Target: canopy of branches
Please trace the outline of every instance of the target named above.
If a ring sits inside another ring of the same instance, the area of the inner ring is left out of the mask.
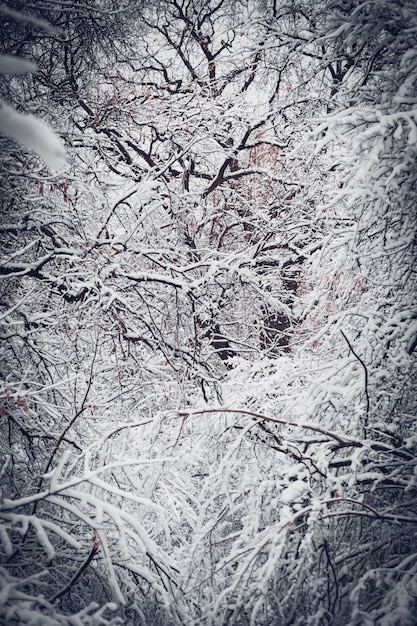
[[[414,0],[210,0],[20,2],[9,0],[0,9],[0,623],[9,625],[260,626],[408,626],[417,623],[417,467],[416,368],[417,8]]]

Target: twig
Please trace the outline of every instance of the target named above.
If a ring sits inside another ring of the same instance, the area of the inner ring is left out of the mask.
[[[75,584],[92,561],[98,551],[98,547],[94,544],[87,558],[80,568],[73,577],[67,584],[67,585],[51,598],[50,598],[49,602],[53,603],[60,598],[69,592],[70,590]]]
[[[366,401],[366,407],[365,430],[366,431],[368,424],[368,420],[370,408],[370,403],[368,389],[368,381],[369,379],[368,374],[368,370],[366,365],[362,358],[356,353],[343,330],[341,328],[340,331],[346,342],[350,350],[354,356],[362,366],[364,371],[364,390]]]
[[[201,415],[211,413],[233,413],[241,415],[247,415],[253,418],[268,422],[310,430],[321,434],[335,440],[342,447],[346,446],[361,447],[363,445],[361,441],[342,436],[317,425],[301,424],[283,419],[275,418],[259,413],[253,412],[249,410],[243,409],[211,408],[212,409],[207,409],[184,411],[176,411],[175,413],[181,417],[185,417],[193,415]]]

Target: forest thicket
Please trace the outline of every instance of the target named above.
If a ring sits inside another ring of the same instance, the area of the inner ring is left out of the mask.
[[[123,0],[9,0],[0,7],[0,341],[0,625],[37,626],[411,626],[417,622],[417,459],[416,372],[417,8],[415,0]]]

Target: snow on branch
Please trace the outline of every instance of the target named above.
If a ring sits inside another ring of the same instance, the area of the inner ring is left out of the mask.
[[[0,132],[14,140],[23,147],[33,151],[41,157],[50,169],[62,169],[66,164],[65,150],[61,141],[48,124],[31,115],[20,113],[0,99]],[[36,73],[37,69],[36,65],[30,61],[14,56],[0,54],[0,74],[15,74]],[[19,12],[0,6],[0,15],[9,17],[16,21],[29,23],[46,30],[51,33],[56,34],[57,30],[44,21],[24,15]]]
[[[44,122],[31,115],[27,115],[19,113],[3,101],[0,101],[0,132],[12,138],[23,147],[32,150],[40,156],[51,169],[62,169],[65,165],[66,161],[65,152],[62,142],[50,127]]]
[[[0,54],[0,74],[16,74],[35,73],[37,69],[36,65],[30,61],[15,56]]]
[[[90,469],[91,459],[89,454],[85,454],[78,474],[69,454],[65,453],[56,468],[48,474],[49,484],[43,491],[15,500],[5,499],[0,506],[0,540],[6,554],[10,556],[14,553],[15,530],[20,535],[26,535],[30,527],[34,530],[38,543],[46,554],[48,560],[55,558],[57,550],[51,538],[51,533],[59,537],[63,544],[79,552],[85,550],[85,543],[90,531],[95,549],[93,556],[103,559],[113,591],[121,604],[126,603],[118,581],[113,560],[114,554],[113,539],[117,537],[117,555],[129,562],[131,554],[140,554],[149,558],[158,570],[175,583],[175,577],[178,570],[172,558],[163,551],[151,537],[141,522],[120,503],[129,501],[147,509],[152,509],[155,515],[164,516],[164,509],[146,497],[127,492],[106,480],[99,478],[100,474],[107,473],[128,466],[170,461],[172,458],[151,459],[142,459],[109,464],[95,469]],[[78,529],[78,536],[65,530],[66,522],[71,519],[76,521]],[[31,504],[36,506],[36,514],[28,515],[23,508]],[[116,496],[118,504],[113,504]],[[55,521],[48,520],[51,515]]]
[[[51,25],[47,21],[16,11],[4,6],[0,7],[0,15],[11,18],[16,22],[31,24],[48,32],[51,34],[55,34],[59,33],[59,30]]]
[[[307,429],[324,435],[334,440],[341,446],[348,446],[359,447],[363,445],[361,441],[342,435],[330,431],[319,425],[305,424],[301,424],[287,420],[268,416],[266,415],[243,409],[229,409],[222,407],[217,408],[186,411],[177,411],[176,413],[181,417],[186,417],[190,415],[199,415],[213,413],[226,413],[242,415],[247,415],[255,419],[261,420],[283,425]]]

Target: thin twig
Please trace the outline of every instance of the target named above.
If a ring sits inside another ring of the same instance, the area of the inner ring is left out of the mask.
[[[365,431],[368,424],[368,419],[370,408],[370,402],[368,390],[368,381],[369,379],[367,366],[363,360],[355,351],[346,335],[341,328],[340,331],[346,342],[350,350],[354,356],[362,366],[364,371],[364,390],[366,401],[366,408]]]
[[[67,584],[67,585],[51,598],[50,598],[49,602],[53,603],[60,598],[69,592],[70,590],[75,584],[92,561],[94,557],[98,551],[98,547],[94,544],[87,558],[80,568],[73,577]]]
[[[207,409],[184,411],[177,411],[175,412],[178,416],[183,417],[194,415],[200,415],[212,413],[227,413],[243,415],[247,415],[253,418],[268,422],[310,430],[321,434],[335,440],[339,445],[344,446],[362,447],[363,443],[361,441],[342,436],[317,425],[302,424],[283,419],[275,418],[259,413],[244,409],[210,408],[212,409]]]

